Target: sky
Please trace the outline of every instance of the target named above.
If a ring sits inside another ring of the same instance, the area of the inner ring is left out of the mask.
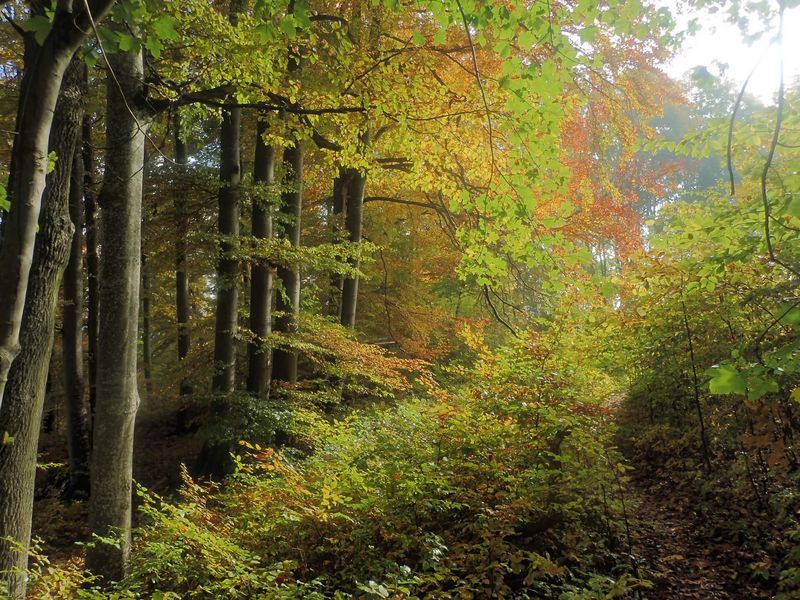
[[[680,28],[696,16],[703,27],[695,36],[687,40],[683,48],[667,67],[668,74],[676,78],[681,78],[685,72],[697,65],[706,65],[713,74],[719,74],[719,69],[714,66],[714,60],[728,64],[726,75],[741,86],[751,70],[758,65],[748,85],[748,91],[765,103],[772,103],[778,88],[779,74],[779,54],[775,44],[770,44],[766,37],[749,45],[744,42],[742,34],[736,26],[726,22],[724,13],[695,12],[676,16]],[[784,41],[783,45],[784,75],[787,84],[800,76],[800,7],[786,10],[784,20]],[[670,6],[671,2],[665,1],[662,5]]]

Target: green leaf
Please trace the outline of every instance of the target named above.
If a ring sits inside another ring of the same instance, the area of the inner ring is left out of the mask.
[[[426,40],[425,36],[423,36],[420,32],[416,31],[414,31],[412,35],[412,39],[415,45],[421,46],[425,44]]]
[[[34,37],[38,45],[43,45],[52,28],[52,21],[45,16],[41,15],[38,15],[31,18],[26,25],[27,30],[34,33]]]
[[[98,34],[103,48],[106,52],[111,53],[117,52],[119,48],[119,34],[107,27],[98,27]]]
[[[7,193],[5,187],[0,183],[0,210],[8,212],[10,209],[10,203],[7,198]]]
[[[591,26],[583,29],[579,32],[579,36],[582,42],[586,43],[590,43],[594,41],[599,31],[597,27]]]
[[[602,295],[606,298],[610,298],[616,294],[616,289],[614,285],[609,282],[603,282],[599,288]]]
[[[536,41],[536,37],[534,33],[530,30],[526,30],[519,34],[518,42],[520,47],[523,51],[531,48],[535,45]]]
[[[747,395],[749,400],[757,400],[770,393],[775,393],[779,391],[779,385],[775,380],[765,374],[755,376],[751,376],[748,380],[748,393]]]
[[[119,36],[118,45],[120,50],[124,52],[128,52],[132,50],[136,47],[137,43],[136,39],[130,34],[121,33]]]
[[[160,39],[154,37],[150,37],[145,41],[145,46],[152,56],[157,59],[161,57],[161,53],[164,47]]]
[[[156,36],[163,40],[174,40],[179,39],[180,36],[176,28],[178,24],[177,19],[171,15],[163,15],[153,22],[152,29]]]
[[[99,59],[99,54],[95,52],[86,52],[83,56],[83,60],[86,65],[90,70],[95,67]]]
[[[297,32],[295,21],[292,15],[288,15],[280,21],[280,28],[289,39],[295,39]]]
[[[782,315],[780,319],[780,323],[796,327],[800,327],[800,307],[797,306],[793,307],[788,304],[782,304],[779,309],[778,314]]]
[[[50,151],[48,155],[47,175],[53,172],[58,158],[56,151]]]
[[[712,394],[744,394],[747,388],[745,380],[734,366],[727,364],[723,364],[709,369],[708,373],[712,376],[709,382],[709,389]]]
[[[800,217],[800,200],[796,199],[792,199],[786,207],[785,214],[794,217]]]

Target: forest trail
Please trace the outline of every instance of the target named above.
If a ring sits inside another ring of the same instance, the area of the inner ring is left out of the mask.
[[[637,557],[642,576],[653,582],[654,588],[642,594],[645,600],[754,600],[770,598],[770,594],[747,581],[742,568],[744,559],[739,548],[713,535],[714,525],[676,501],[675,492],[666,485],[651,487],[633,481],[629,487],[634,511],[631,532],[634,553]]]

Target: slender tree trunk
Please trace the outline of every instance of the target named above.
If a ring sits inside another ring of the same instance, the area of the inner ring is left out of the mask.
[[[175,125],[175,158],[179,173],[180,186],[178,192],[175,196],[176,228],[176,314],[178,329],[178,336],[177,353],[179,361],[184,361],[188,355],[190,347],[189,316],[190,307],[189,300],[189,282],[187,268],[187,250],[189,227],[189,217],[185,197],[182,191],[188,160],[186,145],[181,136],[179,114],[176,112]],[[182,377],[179,392],[183,397],[192,393],[192,387],[187,377]]]
[[[238,325],[238,308],[240,265],[237,255],[239,244],[240,195],[239,190],[241,175],[240,155],[241,109],[223,110],[221,127],[220,186],[218,197],[218,225],[220,256],[217,268],[217,295],[215,329],[214,364],[215,372],[212,381],[211,415],[214,422],[223,421],[229,413],[230,395],[235,389],[236,359],[236,336]],[[197,465],[201,472],[213,477],[222,477],[232,471],[233,463],[230,455],[234,444],[231,439],[208,439],[204,445]]]
[[[69,482],[66,493],[67,498],[87,497],[89,490],[89,447],[87,419],[84,401],[83,338],[83,311],[84,279],[83,274],[84,220],[83,192],[84,188],[84,174],[79,135],[74,151],[69,192],[69,212],[74,228],[68,264],[63,279],[64,301],[63,310],[62,350],[67,419],[67,440],[69,467]],[[85,95],[87,74],[84,66],[81,89]]]
[[[255,338],[248,344],[249,366],[247,385],[249,394],[263,398],[269,388],[270,352],[263,347],[271,328],[272,278],[272,265],[261,258],[253,261],[250,306],[250,329]],[[256,147],[254,161],[254,183],[266,186],[255,195],[252,211],[252,233],[257,240],[270,239],[272,235],[272,224],[271,207],[268,196],[271,192],[271,186],[274,182],[274,148],[264,142],[263,136],[266,132],[266,123],[259,120],[256,138]]]
[[[230,395],[235,389],[236,359],[236,334],[238,326],[238,306],[240,265],[237,257],[240,213],[239,198],[240,168],[240,128],[241,112],[239,108],[224,113],[221,135],[221,153],[218,232],[223,237],[220,243],[220,256],[217,272],[217,297],[215,331],[214,365],[215,371],[212,382],[213,398],[211,408],[212,419],[216,422],[224,420],[229,413]],[[200,471],[215,478],[229,474],[233,466],[230,455],[234,442],[228,439],[210,439],[204,445],[199,462]]]
[[[349,241],[354,244],[360,244],[362,240],[363,212],[363,206],[366,177],[356,169],[347,169],[345,179],[347,188],[346,197],[347,204],[346,209],[346,226]],[[358,275],[343,278],[340,323],[346,327],[353,328],[355,324],[359,280]],[[358,269],[360,265],[360,260],[356,257],[349,261],[351,267]]]
[[[709,447],[707,439],[706,429],[700,396],[700,387],[699,378],[697,372],[692,333],[688,319],[688,315],[685,303],[681,302],[683,316],[683,320],[689,348],[691,367],[692,371],[695,406],[697,412],[700,429],[701,447],[702,447],[704,464],[708,473],[712,470]]]
[[[0,573],[0,579],[8,577],[9,596],[14,599],[24,599],[26,584],[27,550],[30,538],[38,439],[52,349],[61,277],[68,260],[73,228],[69,212],[69,193],[72,158],[80,130],[83,96],[80,85],[82,65],[75,61],[67,72],[55,114],[49,148],[59,156],[54,170],[47,178],[46,196],[39,226],[26,297],[26,303],[20,336],[22,348],[10,371],[3,404],[0,408],[0,429],[14,437],[12,443],[0,445]],[[15,547],[4,538],[14,539],[19,545]]]
[[[283,178],[279,212],[284,225],[284,235],[293,247],[299,247],[300,243],[303,183],[303,164],[304,152],[301,140],[295,138],[293,146],[284,148],[282,160],[283,164]],[[275,308],[277,315],[275,319],[274,331],[286,334],[296,333],[298,326],[297,320],[299,313],[301,283],[299,265],[279,265],[276,273],[284,288],[276,294]],[[277,348],[273,352],[272,379],[292,383],[297,382],[298,370],[298,352],[288,348]],[[292,74],[300,69],[300,55],[294,50],[289,50],[287,71]],[[295,0],[289,0],[287,12],[293,15],[295,8]]]
[[[130,548],[133,440],[135,415],[139,404],[137,385],[137,357],[141,240],[142,195],[145,135],[151,116],[140,109],[136,100],[144,96],[142,55],[140,51],[113,54],[108,57],[115,76],[107,77],[107,138],[115,141],[107,147],[105,169],[99,203],[103,209],[101,236],[102,250],[99,287],[99,325],[97,367],[97,387],[91,468],[90,526],[94,534],[115,539],[115,544],[99,543],[87,549],[86,566],[107,581],[117,580],[123,576]]]
[[[98,292],[99,258],[97,245],[98,209],[95,193],[94,168],[94,154],[92,144],[92,125],[90,115],[84,115],[82,129],[82,155],[84,179],[83,191],[84,197],[84,212],[86,231],[87,307],[87,334],[88,350],[87,354],[89,391],[89,408],[90,424],[93,423],[96,401],[98,316],[99,309]],[[92,435],[89,439],[91,445]]]
[[[142,251],[141,260],[141,284],[142,306],[142,356],[144,373],[146,397],[148,401],[152,398],[152,358],[151,335],[151,302],[152,296],[150,275],[146,252]]]
[[[58,4],[50,32],[42,45],[37,45],[31,32],[26,35],[25,67],[21,84],[17,117],[11,168],[12,178],[8,189],[12,208],[4,221],[2,247],[0,251],[0,316],[0,403],[3,397],[10,368],[20,349],[19,338],[38,223],[48,164],[48,145],[52,121],[64,73],[73,55],[90,30],[90,25],[83,10],[75,14]],[[87,5],[96,19],[100,19],[113,4],[113,0],[87,0]],[[61,3],[71,8],[72,3]]]
[[[238,322],[238,286],[240,274],[240,265],[237,257],[239,229],[240,139],[241,109],[234,109],[223,113],[221,136],[220,190],[218,196],[219,211],[218,222],[218,232],[222,238],[220,245],[220,258],[217,271],[217,298],[215,332],[215,372],[212,385],[214,392],[225,394],[233,391],[235,387],[235,367],[236,361],[235,346],[235,338]]]
[[[294,147],[286,148],[283,155],[284,171],[284,190],[281,195],[281,213],[284,224],[284,234],[294,248],[300,245],[303,180],[303,145],[298,141]],[[282,265],[277,268],[277,276],[283,284],[283,292],[276,295],[276,311],[280,315],[276,317],[274,329],[278,332],[291,334],[296,332],[300,301],[300,277],[299,264],[288,266]],[[273,380],[296,383],[298,359],[297,350],[278,348],[273,353]]]
[[[333,182],[333,187],[331,219],[333,241],[337,243],[341,241],[343,229],[345,210],[347,202],[347,190],[346,173],[344,168],[340,168],[338,173]],[[335,317],[341,321],[342,309],[343,276],[334,272],[331,276],[331,290],[330,315]]]

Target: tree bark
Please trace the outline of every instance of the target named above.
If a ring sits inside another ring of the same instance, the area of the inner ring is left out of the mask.
[[[214,392],[223,394],[232,392],[235,387],[235,375],[236,353],[235,338],[238,322],[238,281],[240,274],[240,264],[236,254],[238,250],[239,223],[240,142],[241,108],[223,112],[221,135],[220,189],[218,196],[219,213],[218,218],[218,232],[222,238],[220,242],[220,257],[217,270],[217,295],[215,333],[215,350],[214,354],[215,370],[212,386]]]
[[[20,132],[15,137],[10,171],[13,175],[8,189],[12,208],[4,221],[2,247],[0,251],[0,281],[5,282],[0,289],[0,403],[3,397],[10,367],[20,350],[19,339],[39,216],[48,167],[48,145],[52,121],[64,73],[74,54],[91,29],[89,17],[83,9],[74,14],[59,4],[56,10],[51,30],[41,47],[36,44],[32,33],[26,34],[25,68],[21,84],[15,131]],[[96,20],[101,19],[111,6],[114,0],[87,0],[87,6]]]
[[[137,384],[137,357],[141,240],[142,195],[145,135],[151,116],[142,109],[138,100],[144,97],[142,52],[113,53],[108,57],[114,74],[107,77],[107,138],[115,141],[107,147],[105,168],[99,202],[104,212],[100,232],[102,249],[99,286],[99,325],[97,367],[97,386],[91,467],[90,528],[95,535],[116,540],[114,544],[99,542],[87,549],[86,567],[109,582],[123,577],[130,548],[132,459],[135,415],[139,404]]]
[[[218,194],[218,227],[220,256],[217,267],[217,297],[215,317],[214,373],[212,384],[211,418],[214,423],[223,422],[230,413],[230,395],[235,389],[236,359],[236,335],[238,327],[238,311],[240,264],[237,255],[239,247],[240,194],[241,166],[240,160],[241,108],[236,108],[229,110],[223,110],[220,137],[220,188]],[[221,477],[231,472],[233,464],[230,454],[234,447],[234,440],[216,438],[206,440],[198,460],[198,469],[203,473],[212,477]],[[236,22],[236,15],[233,11],[230,17],[232,22]]]
[[[151,333],[151,303],[152,296],[150,275],[146,252],[142,251],[141,260],[141,284],[142,306],[142,356],[145,384],[146,398],[149,402],[152,396],[152,356]]]
[[[248,392],[256,397],[263,398],[269,388],[270,351],[263,347],[271,329],[272,279],[272,266],[266,261],[258,258],[253,261],[250,306],[250,329],[254,338],[248,345],[249,367],[247,384]],[[272,235],[272,218],[269,197],[263,197],[271,191],[270,187],[274,182],[274,148],[264,142],[263,136],[266,132],[266,122],[258,121],[253,178],[255,183],[266,187],[255,194],[252,211],[252,234],[257,240],[270,239]]]
[[[345,223],[349,241],[353,244],[360,244],[362,240],[363,216],[363,208],[366,176],[356,169],[349,168],[345,170],[344,184],[346,188],[346,216]],[[344,326],[352,329],[355,325],[359,280],[358,275],[343,278],[341,302],[341,310],[340,323]],[[357,256],[348,261],[351,267],[357,270],[361,264]]]
[[[22,348],[10,370],[4,401],[0,409],[0,429],[14,437],[11,443],[0,445],[0,570],[0,578],[8,577],[8,593],[15,600],[25,598],[26,585],[27,551],[30,539],[38,440],[54,335],[60,281],[68,260],[73,228],[69,212],[69,195],[72,158],[79,134],[83,97],[80,84],[82,65],[74,61],[63,80],[62,92],[56,109],[49,146],[59,157],[52,172],[47,178],[44,204],[27,284],[26,305],[20,333]],[[14,546],[3,539],[7,537],[14,540],[20,545]]]
[[[341,241],[346,203],[347,188],[344,169],[340,168],[339,172],[334,179],[331,209],[331,223],[333,242],[337,243]],[[331,288],[330,315],[335,317],[340,320],[341,319],[343,276],[334,272],[331,276]]]
[[[96,401],[97,359],[98,317],[99,306],[98,295],[99,256],[97,244],[98,216],[98,209],[94,186],[94,154],[92,144],[92,125],[90,115],[84,115],[82,129],[82,156],[84,179],[83,191],[84,195],[84,213],[86,229],[85,237],[86,241],[87,297],[87,352],[90,424],[93,423]],[[92,435],[89,439],[91,445]]]
[[[284,171],[284,184],[282,188],[280,212],[284,223],[284,234],[294,248],[300,245],[303,180],[303,143],[298,141],[295,146],[286,148],[283,155]],[[299,264],[289,265],[280,265],[277,269],[277,276],[283,286],[283,292],[276,295],[276,310],[279,314],[275,320],[274,331],[289,334],[296,333],[300,301],[300,277]],[[276,348],[273,353],[273,379],[293,383],[297,381],[298,351],[286,348]]]
[[[84,278],[83,274],[84,220],[83,192],[84,188],[84,174],[79,132],[73,153],[69,192],[69,213],[74,227],[68,263],[63,278],[64,301],[63,309],[62,351],[67,420],[67,437],[69,481],[65,496],[72,499],[89,496],[89,446],[87,420],[84,400],[85,392],[83,362],[83,312]],[[81,76],[81,92],[85,95],[87,71],[84,65]]]
[[[284,224],[284,235],[293,247],[299,247],[300,243],[303,184],[303,161],[304,155],[302,141],[295,138],[294,145],[284,148],[282,160],[284,169],[279,213]],[[274,326],[274,331],[286,334],[296,333],[300,301],[300,273],[298,264],[291,265],[279,265],[276,274],[284,289],[277,293],[275,305],[277,315]],[[292,383],[297,382],[298,370],[298,352],[288,348],[276,348],[273,353],[272,379]],[[298,51],[290,49],[288,56],[287,70],[291,75],[300,69],[300,56]],[[287,13],[293,14],[295,7],[295,0],[288,0]]]
[[[188,355],[190,347],[189,316],[190,307],[189,300],[189,282],[187,268],[187,251],[189,227],[189,217],[185,197],[182,191],[188,160],[186,145],[181,137],[179,113],[175,115],[175,158],[181,184],[174,200],[176,215],[176,257],[175,261],[176,277],[176,316],[178,328],[178,334],[177,355],[179,362],[184,361]],[[183,377],[180,383],[179,392],[181,396],[190,395],[193,389],[187,377]]]

